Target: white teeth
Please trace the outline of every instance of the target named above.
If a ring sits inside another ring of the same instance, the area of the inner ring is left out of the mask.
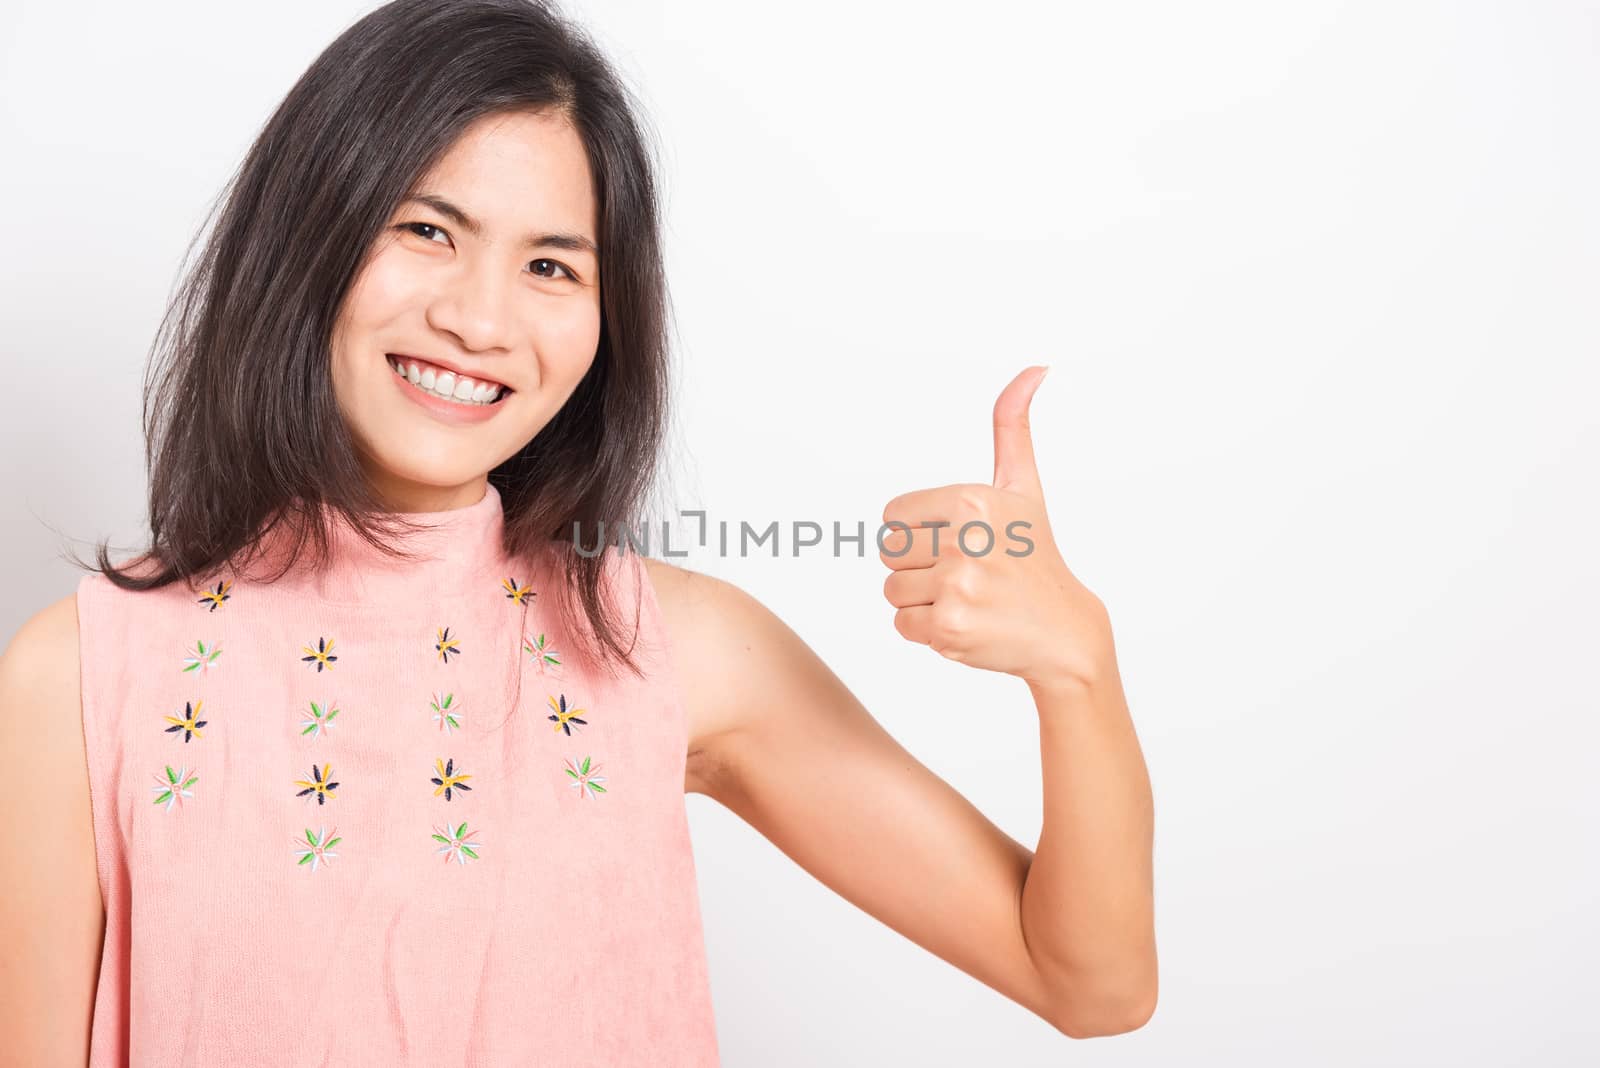
[[[403,365],[396,359],[390,357],[389,362],[392,369],[414,385],[436,396],[466,404],[489,404],[497,400],[503,391],[503,387],[492,383],[482,382],[447,371],[439,371],[429,366],[413,362]]]

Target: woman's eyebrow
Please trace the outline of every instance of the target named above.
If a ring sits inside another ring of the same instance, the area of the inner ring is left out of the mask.
[[[406,197],[401,204],[416,203],[429,207],[450,219],[476,237],[483,237],[483,228],[479,221],[445,198],[429,193],[422,193]],[[581,234],[563,233],[535,233],[524,235],[524,247],[552,247],[575,251],[585,251],[599,259],[599,249],[593,240]]]

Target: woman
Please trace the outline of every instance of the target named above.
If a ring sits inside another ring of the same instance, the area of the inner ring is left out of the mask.
[[[101,555],[76,592],[29,620],[0,659],[4,754],[50,791],[9,790],[0,811],[46,852],[7,854],[0,928],[9,945],[0,1012],[17,1063],[367,1063],[448,1058],[461,1063],[715,1064],[717,1053],[681,790],[714,796],[845,898],[1075,1037],[1140,1027],[1156,1002],[1148,781],[1121,689],[1107,614],[1064,565],[1047,524],[1026,418],[1043,369],[1026,369],[996,401],[994,485],[958,485],[897,496],[884,510],[885,592],[901,635],[960,662],[1026,679],[1041,719],[1046,815],[1037,852],[1010,839],[890,738],[810,649],[761,604],[729,584],[585,539],[640,516],[666,420],[666,300],[652,164],[628,93],[583,33],[525,0],[397,0],[354,24],[307,70],[258,137],[161,335],[159,372],[148,381],[151,549],[120,565]],[[971,529],[1000,534],[991,552],[968,551]]]

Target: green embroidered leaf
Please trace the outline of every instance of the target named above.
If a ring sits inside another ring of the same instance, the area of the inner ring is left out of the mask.
[[[606,792],[606,788],[595,783],[591,782],[588,785],[591,790],[602,793]]]
[[[454,833],[455,837],[458,838],[463,834],[467,823],[463,821]]]
[[[169,791],[159,795],[155,798],[154,803],[161,804],[169,800],[174,795]]]
[[[588,775],[590,768],[590,758],[586,756],[581,767],[582,774]]]
[[[307,828],[305,832],[308,843],[312,845],[318,845],[316,834]]]
[[[470,846],[463,845],[460,850],[473,859],[478,859],[478,854],[474,852]]]
[[[303,865],[309,862],[315,854],[308,853],[298,861],[298,865]]]
[[[434,840],[444,844],[449,844],[450,840],[443,836],[436,833],[430,835]]]
[[[336,837],[324,844],[324,849],[331,848],[342,841],[342,836]]]

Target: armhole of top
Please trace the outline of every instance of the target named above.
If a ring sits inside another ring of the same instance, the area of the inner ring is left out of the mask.
[[[106,750],[108,743],[108,725],[102,720],[99,696],[92,680],[91,660],[101,647],[99,630],[101,601],[107,581],[100,573],[90,572],[81,577],[75,592],[78,629],[78,682],[81,726],[87,767],[92,831],[95,845],[97,877],[103,905],[109,910],[111,906],[109,874],[112,869],[115,809],[106,793]]]
[[[642,554],[630,551],[625,554],[631,561],[632,575],[639,605],[639,626],[641,634],[635,649],[643,649],[646,655],[642,666],[646,673],[642,683],[648,691],[659,695],[672,722],[677,754],[686,766],[689,741],[689,729],[686,698],[676,666],[675,647],[664,620],[651,578],[647,572]]]

